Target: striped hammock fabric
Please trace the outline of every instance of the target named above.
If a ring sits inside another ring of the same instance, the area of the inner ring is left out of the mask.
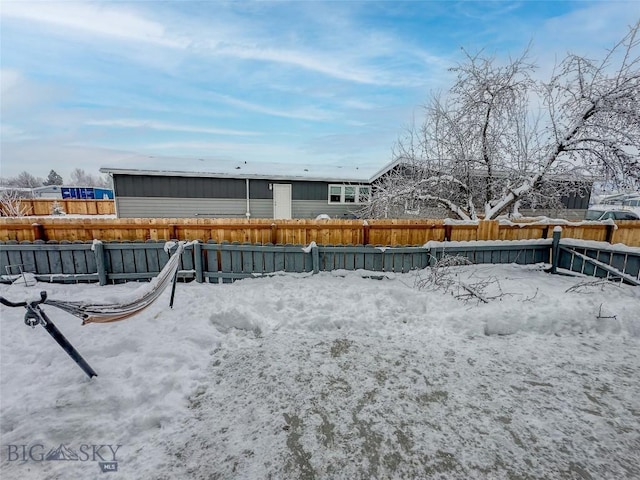
[[[51,299],[47,299],[45,303],[65,311],[83,320],[83,325],[89,323],[107,323],[126,319],[140,312],[149,306],[163,293],[166,288],[174,279],[179,267],[181,255],[185,247],[192,243],[178,242],[176,250],[159,274],[148,283],[133,292],[120,302],[108,303],[91,303],[84,301],[63,301]]]

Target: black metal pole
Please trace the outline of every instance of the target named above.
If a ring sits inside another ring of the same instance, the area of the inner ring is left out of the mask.
[[[177,269],[174,275],[170,300],[170,308],[173,308],[174,299],[175,295],[177,281],[178,275],[178,271]]]
[[[45,329],[53,338],[88,376],[91,378],[98,375],[57,328],[53,322],[48,317],[43,310],[42,310],[37,306],[27,306],[29,310],[37,315],[42,319],[41,323]]]

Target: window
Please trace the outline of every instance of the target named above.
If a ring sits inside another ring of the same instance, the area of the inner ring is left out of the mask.
[[[344,188],[344,202],[347,203],[355,203],[356,201],[356,187],[354,186],[348,186]]]
[[[418,198],[414,197],[411,197],[405,200],[405,213],[409,215],[419,215],[420,213],[420,202]]]
[[[346,203],[362,204],[368,202],[370,198],[370,186],[352,185],[329,185],[329,203],[335,204]]]
[[[329,193],[329,202],[332,203],[341,203],[342,191],[342,187],[340,186],[330,186]]]

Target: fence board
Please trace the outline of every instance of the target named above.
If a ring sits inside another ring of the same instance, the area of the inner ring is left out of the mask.
[[[232,256],[233,252],[229,250],[223,249],[219,252],[220,260],[220,271],[230,272],[237,273],[233,271]],[[231,278],[223,278],[223,283],[229,283],[232,281]]]
[[[35,255],[35,251],[31,249],[26,249],[21,251],[21,261],[23,265],[23,272],[35,272],[36,270]],[[25,243],[20,242],[23,244]]]
[[[135,249],[133,252],[133,260],[137,270],[150,271],[149,266],[147,259],[147,254],[148,248],[147,250],[139,249]],[[157,270],[158,272],[161,270]]]
[[[24,216],[46,216],[51,215],[56,203],[66,214],[87,215],[111,215],[115,214],[115,204],[113,200],[72,199],[21,199],[18,208],[24,211]],[[6,213],[0,204],[0,214],[7,215]]]
[[[36,262],[36,272],[44,274],[52,273],[49,264],[48,251],[42,248],[37,248],[34,254]],[[36,247],[42,247],[45,243],[42,241],[37,241],[32,244]]]
[[[48,250],[49,264],[52,273],[65,273],[62,268],[62,263],[61,252],[64,248],[57,248]],[[47,244],[58,244],[54,241],[51,241]],[[55,245],[59,247],[63,247],[67,245]]]
[[[146,264],[149,271],[155,271],[160,272],[161,270],[160,262],[158,254],[158,249],[152,248],[146,249],[141,251],[145,253]]]
[[[20,251],[14,250],[8,252],[8,257],[9,265],[15,268],[23,263],[21,258]],[[17,244],[17,242],[13,242],[13,244]],[[17,273],[13,271],[12,271],[12,273]]]
[[[489,240],[508,240],[548,238],[556,224],[552,222],[541,223],[479,222],[472,224],[457,224],[451,221],[445,225],[443,220],[292,220],[250,219],[119,219],[89,218],[80,220],[69,218],[40,218],[36,227],[30,218],[1,218],[0,223],[0,240],[33,241],[40,235],[45,240],[87,240],[100,239],[104,241],[145,240],[159,241],[173,237],[183,240],[197,239],[234,242],[269,243],[308,243],[315,240],[319,245],[338,244],[365,244],[396,246],[404,244],[421,245],[429,241],[471,241],[485,238]],[[616,228],[609,224],[560,222],[564,229],[563,236],[587,240],[604,241],[609,240],[613,243],[624,243],[630,246],[640,246],[640,221],[619,221]]]
[[[212,273],[207,277],[209,282],[213,282],[217,283],[217,278],[214,277],[219,270],[218,251],[218,244],[213,241],[208,241],[207,244],[203,245],[202,251],[206,258],[207,271]]]
[[[70,250],[61,250],[60,253],[60,260],[62,264],[62,274],[72,274],[76,273],[75,270],[75,264],[73,256],[73,252]],[[66,241],[62,241],[60,245],[69,245],[71,242]]]

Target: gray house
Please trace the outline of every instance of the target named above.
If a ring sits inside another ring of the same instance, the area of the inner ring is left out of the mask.
[[[274,218],[278,219],[301,218],[315,218],[320,215],[327,215],[333,218],[353,218],[361,206],[368,201],[371,191],[371,185],[364,170],[361,179],[356,172],[344,170],[345,176],[316,176],[314,171],[293,165],[288,166],[292,174],[274,175],[245,172],[247,165],[235,166],[232,172],[214,173],[106,168],[99,171],[112,175],[113,181],[117,216],[121,218],[148,217],[191,217]],[[337,173],[343,169],[336,167]]]
[[[119,218],[149,217],[154,218],[187,218],[208,217],[289,219],[294,218],[315,218],[323,214],[333,218],[354,218],[375,192],[375,186],[385,175],[404,166],[398,161],[389,163],[379,170],[356,167],[305,165],[216,161],[215,167],[219,172],[174,171],[113,168],[101,168],[100,172],[111,174],[114,188],[116,213]],[[588,205],[591,183],[567,197],[551,198],[557,206],[538,206],[537,210],[525,210],[530,206],[522,205],[522,213],[532,215],[564,216],[568,218],[582,218]],[[438,208],[425,208],[413,213],[406,205],[394,214],[397,218],[415,218],[416,214],[421,216],[444,217],[449,212]]]

